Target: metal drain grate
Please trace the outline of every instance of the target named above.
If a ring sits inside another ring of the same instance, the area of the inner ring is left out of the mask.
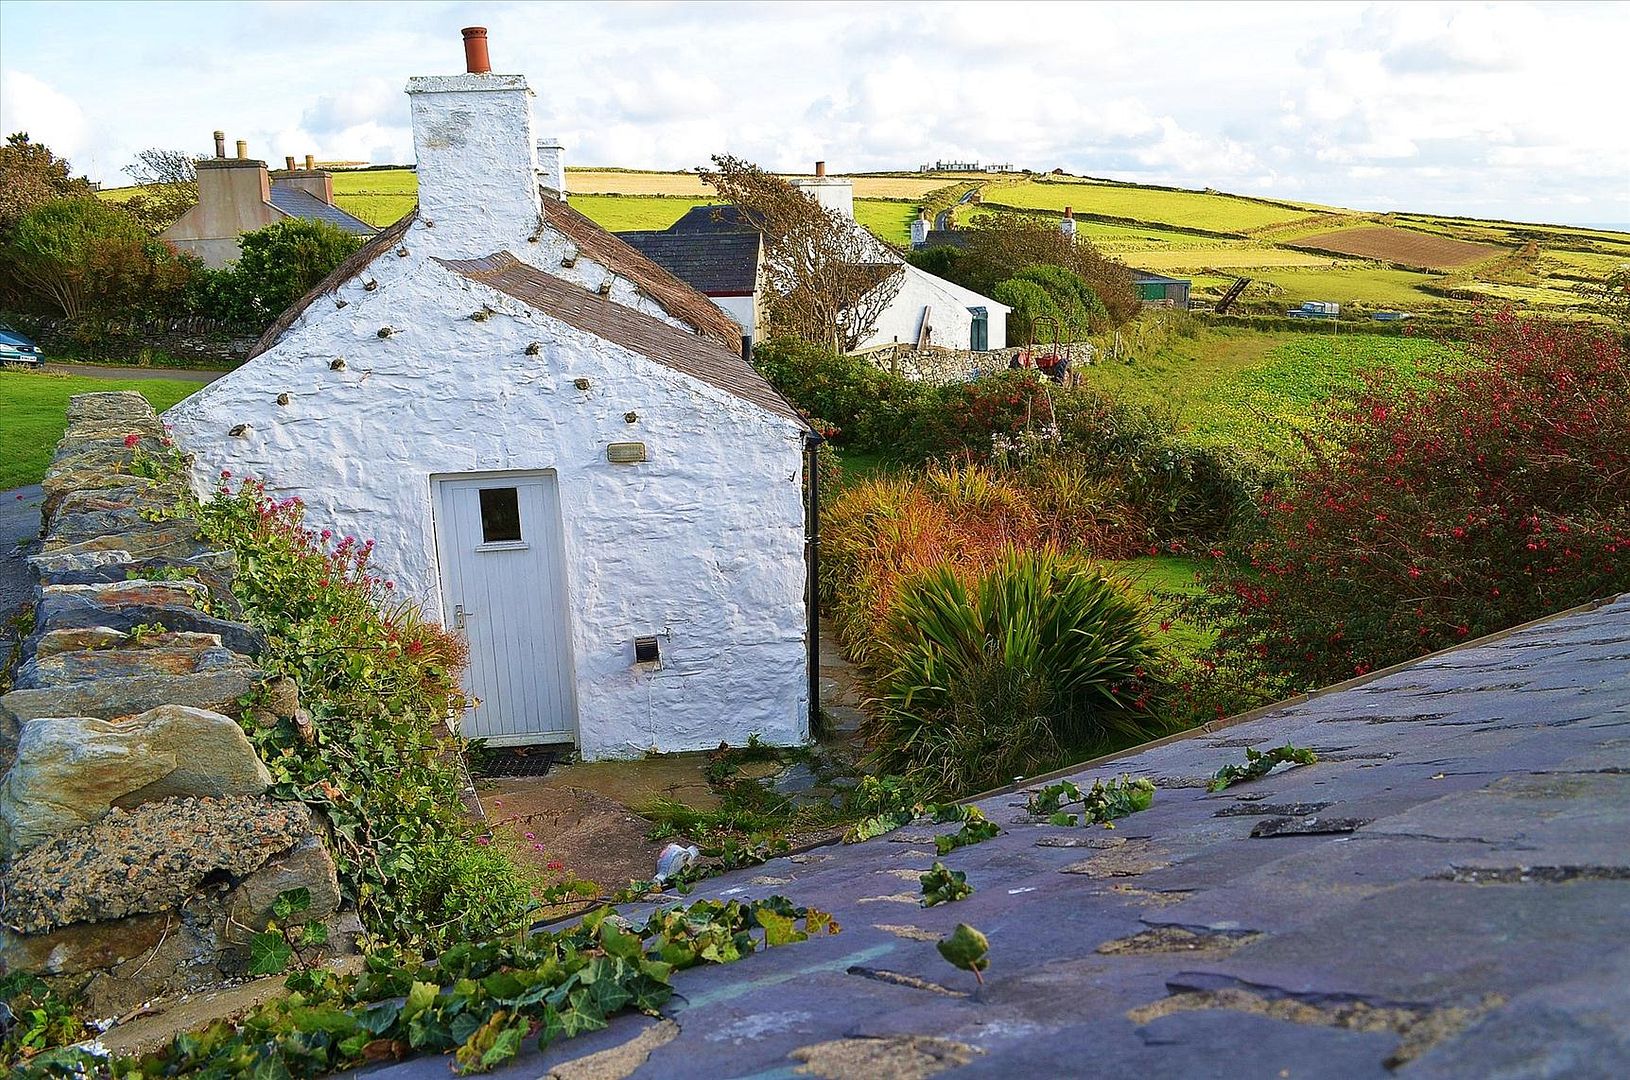
[[[484,751],[477,760],[472,762],[472,770],[477,776],[491,778],[541,777],[545,775],[557,764],[566,761],[567,753],[561,750],[538,747],[515,747],[511,748],[490,748]]]

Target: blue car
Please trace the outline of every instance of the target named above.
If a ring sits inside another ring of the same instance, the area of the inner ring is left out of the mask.
[[[39,367],[43,362],[43,352],[41,348],[24,335],[0,322],[0,365],[24,365]]]

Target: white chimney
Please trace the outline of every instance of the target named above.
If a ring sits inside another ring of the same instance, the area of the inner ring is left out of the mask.
[[[1073,211],[1071,207],[1065,206],[1060,224],[1060,232],[1067,240],[1074,240],[1076,233],[1076,224],[1073,218]]]
[[[823,206],[850,220],[854,220],[852,180],[826,176],[825,161],[816,161],[815,177],[792,179],[791,184],[811,197]]]
[[[557,138],[544,138],[537,141],[538,182],[547,191],[564,199],[567,195],[563,145]]]
[[[523,75],[496,75],[486,71],[485,32],[481,31],[479,60],[469,49],[473,34],[465,31],[469,71],[459,75],[412,78],[407,87],[411,107],[420,215],[436,254],[457,258],[479,257],[522,244],[537,231],[540,221],[536,149],[531,126],[530,90]]]
[[[911,222],[910,231],[911,246],[915,248],[925,247],[930,226],[926,210],[920,210],[918,217]]]

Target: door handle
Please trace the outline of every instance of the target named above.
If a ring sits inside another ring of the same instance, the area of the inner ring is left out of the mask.
[[[453,626],[457,629],[464,629],[466,626],[466,620],[474,617],[475,612],[467,611],[463,605],[456,605],[454,609],[454,615]]]

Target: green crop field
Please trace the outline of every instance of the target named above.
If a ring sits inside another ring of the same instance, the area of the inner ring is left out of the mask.
[[[205,385],[194,381],[129,379],[70,376],[24,371],[0,370],[0,414],[5,420],[0,426],[0,490],[39,482],[66,427],[66,408],[71,395],[98,391],[133,390],[141,393],[161,412]]]
[[[1208,328],[1192,338],[1174,338],[1151,355],[1129,362],[1108,359],[1081,369],[1084,381],[1115,396],[1167,411],[1202,445],[1233,446],[1248,454],[1282,456],[1299,452],[1297,432],[1309,430],[1322,405],[1332,395],[1358,385],[1360,372],[1377,369],[1403,379],[1453,362],[1460,355],[1455,349],[1424,339],[1345,333],[1262,332],[1235,328]],[[1124,335],[1130,354],[1138,353],[1135,341]]]
[[[983,192],[985,204],[1060,212],[1067,206],[1080,213],[1101,215],[1157,224],[1173,225],[1236,234],[1308,217],[1310,211],[1264,203],[1225,194],[1180,191],[1109,184],[1047,180],[992,185]]]

